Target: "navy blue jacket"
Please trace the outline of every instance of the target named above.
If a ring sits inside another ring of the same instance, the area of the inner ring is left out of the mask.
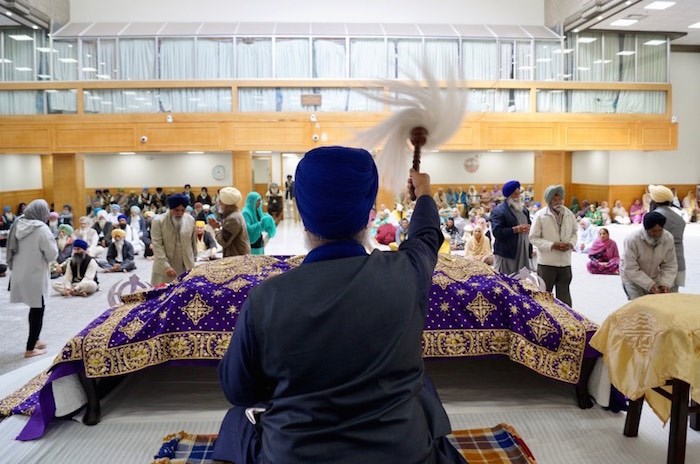
[[[507,202],[502,202],[493,209],[490,216],[492,231],[495,238],[494,249],[494,254],[511,259],[515,259],[517,251],[518,239],[519,234],[515,233],[512,228],[518,225],[517,219]],[[532,224],[527,209],[523,209],[524,213],[527,219],[527,223]]]

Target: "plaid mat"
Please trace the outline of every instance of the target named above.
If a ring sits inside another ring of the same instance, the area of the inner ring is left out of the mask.
[[[525,443],[512,426],[505,424],[500,424],[492,428],[486,428],[454,431],[448,438],[455,448],[459,449],[469,464],[536,464],[535,458]],[[157,455],[154,456],[153,464],[213,464],[217,462],[212,460],[211,456],[217,435],[189,434],[182,431],[178,433],[166,436]]]

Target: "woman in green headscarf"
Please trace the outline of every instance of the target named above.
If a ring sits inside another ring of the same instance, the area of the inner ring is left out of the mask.
[[[575,215],[579,212],[581,207],[580,206],[579,202],[576,196],[572,196],[571,203],[570,207],[569,208],[571,212]]]
[[[267,233],[267,238],[273,238],[276,232],[276,226],[274,220],[271,215],[263,212],[262,205],[262,198],[260,194],[256,192],[252,192],[247,195],[244,207],[242,213],[247,225],[248,236],[251,244],[251,253],[254,255],[263,255],[265,242],[263,232]]]

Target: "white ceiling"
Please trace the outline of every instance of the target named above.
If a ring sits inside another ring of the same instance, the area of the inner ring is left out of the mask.
[[[691,24],[700,23],[700,0],[675,0],[675,4],[664,10],[654,10],[645,8],[655,0],[630,1],[631,5],[618,13],[604,19],[594,25],[590,29],[605,30],[660,32],[673,32],[687,34],[672,41],[672,45],[700,45],[700,29],[688,29]],[[612,21],[629,18],[639,21],[627,27],[611,26]]]

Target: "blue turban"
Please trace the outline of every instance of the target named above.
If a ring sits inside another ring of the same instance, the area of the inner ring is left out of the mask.
[[[507,198],[511,196],[515,191],[521,187],[521,183],[516,180],[512,180],[507,182],[503,185],[502,191],[503,195]]]
[[[179,194],[172,194],[167,199],[168,208],[173,209],[181,206],[188,207],[190,199],[189,195]]]
[[[370,154],[364,149],[349,148],[334,146],[315,148],[304,155],[296,170],[295,197],[300,214],[306,229],[315,234],[326,239],[351,238],[367,226],[370,211],[375,202],[378,189],[378,174],[376,166]]]
[[[118,221],[121,221],[123,219],[126,221],[128,221],[128,219],[126,215],[122,214],[121,214],[117,216]]]
[[[76,239],[73,243],[73,247],[75,248],[79,248],[83,250],[87,250],[88,246],[87,242],[81,239]]]

